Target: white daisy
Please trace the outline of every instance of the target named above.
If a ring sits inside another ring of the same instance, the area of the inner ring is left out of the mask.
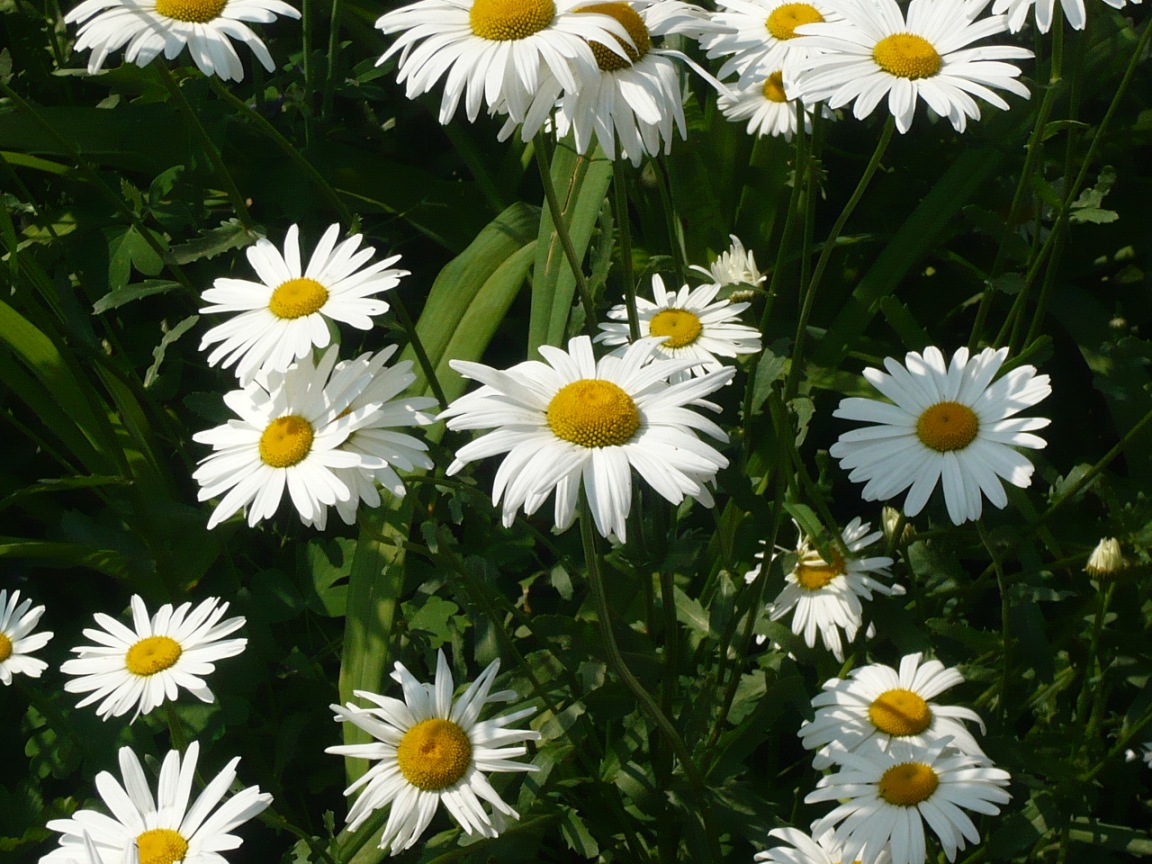
[[[733,358],[739,355],[758,352],[761,346],[759,330],[736,322],[750,304],[746,302],[733,303],[726,299],[715,301],[722,285],[716,283],[702,285],[693,289],[684,284],[678,292],[668,293],[659,274],[652,277],[653,300],[636,297],[640,337],[662,337],[657,354],[668,359],[696,361],[692,368],[669,377],[674,383],[724,368],[718,357]],[[598,324],[601,331],[593,340],[610,346],[627,344],[630,340],[627,308],[618,304],[607,313],[612,322]]]
[[[132,595],[133,630],[105,614],[96,612],[95,620],[103,629],[84,629],[84,635],[100,644],[79,646],[71,649],[79,657],[62,663],[61,672],[78,677],[65,683],[65,691],[88,694],[77,705],[82,707],[101,700],[96,710],[103,719],[124,714],[135,707],[132,723],[141,713],[147,714],[167,700],[176,700],[182,687],[204,702],[213,702],[215,698],[203,678],[214,671],[216,661],[241,654],[247,645],[247,638],[223,639],[245,624],[245,617],[238,616],[222,620],[230,604],[210,597],[193,608],[190,601],[175,607],[166,603],[150,618],[142,598]]]
[[[754,857],[755,861],[770,862],[770,864],[841,864],[846,860],[843,856],[843,844],[833,831],[827,831],[814,838],[797,829],[789,827],[769,830],[769,836],[783,841],[791,846],[779,846],[757,853]],[[886,851],[882,851],[877,858],[877,864],[887,864],[889,857]]]
[[[691,265],[689,269],[696,271],[707,277],[709,281],[722,287],[738,285],[759,286],[765,281],[766,275],[757,268],[753,250],[746,250],[741,240],[735,234],[730,234],[731,245],[729,249],[719,254],[714,262],[707,268],[697,265]]]
[[[1027,20],[1029,10],[1035,7],[1035,22],[1038,30],[1042,33],[1048,33],[1053,20],[1056,0],[995,0],[992,12],[998,14],[1007,13],[1009,29],[1014,33],[1022,29]],[[1087,16],[1084,0],[1059,0],[1064,16],[1074,29],[1083,30],[1086,25]],[[1126,0],[1102,0],[1108,5],[1117,9],[1124,8]],[[1142,0],[1130,0],[1134,4],[1139,4]]]
[[[888,375],[875,368],[864,369],[864,377],[895,404],[862,398],[845,398],[832,416],[876,424],[844,433],[830,450],[855,483],[867,481],[861,496],[866,500],[887,500],[911,486],[902,510],[911,518],[921,511],[940,480],[949,515],[955,525],[981,517],[983,496],[1000,509],[1008,502],[1000,477],[1018,487],[1030,486],[1034,465],[1012,447],[1043,448],[1047,442],[1031,433],[1050,424],[1047,418],[1013,418],[1016,413],[1041,401],[1051,392],[1048,375],[1037,375],[1033,365],[1020,366],[992,383],[1009,350],[986,348],[970,360],[966,347],[956,351],[948,367],[938,348],[929,346],[923,353],[908,352],[903,366],[891,357],[884,360]]]
[[[273,797],[254,786],[241,789],[223,802],[224,796],[235,781],[239,757],[233,758],[189,806],[199,752],[199,742],[190,743],[182,761],[179,751],[169,751],[162,763],[155,797],[138,756],[128,747],[120,748],[119,757],[122,781],[105,770],[96,775],[96,788],[112,816],[93,810],[78,810],[69,818],[48,821],[47,828],[61,833],[60,846],[40,859],[41,864],[68,864],[81,859],[87,834],[104,864],[123,864],[137,858],[140,864],[228,864],[220,852],[238,848],[243,840],[230,832],[268,808]]]
[[[1116,538],[1107,537],[1101,539],[1090,554],[1084,569],[1091,576],[1097,578],[1114,576],[1127,568],[1127,562],[1124,558],[1120,544]]]
[[[251,503],[247,516],[249,526],[275,515],[286,487],[294,507],[305,524],[313,524],[324,507],[352,500],[353,492],[337,472],[341,469],[362,469],[367,457],[341,448],[351,433],[370,423],[377,406],[369,405],[345,413],[352,391],[344,392],[344,402],[334,402],[324,388],[338,356],[338,346],[330,347],[315,366],[308,356],[285,372],[275,372],[223,397],[225,402],[240,418],[194,435],[194,441],[212,445],[214,452],[202,460],[192,477],[201,484],[197,500],[204,501],[225,493],[209,520],[209,530]],[[358,380],[361,387],[370,383],[365,379]]]
[[[849,643],[853,641],[862,623],[863,608],[860,599],[871,600],[874,591],[889,596],[904,595],[905,589],[899,585],[887,585],[872,577],[891,577],[889,569],[894,560],[885,556],[866,558],[855,555],[881,538],[882,532],[869,533],[870,525],[856,517],[842,531],[843,543],[849,554],[834,553],[833,562],[826,562],[808,537],[802,535],[796,553],[796,565],[785,577],[786,586],[766,608],[771,621],[778,620],[793,612],[791,629],[794,634],[801,635],[809,648],[814,648],[818,634],[825,648],[840,662],[844,658],[841,629]],[[759,571],[758,567],[748,576],[755,578]]]
[[[783,70],[778,70],[770,74],[753,76],[749,85],[727,94],[719,94],[718,106],[726,118],[734,122],[748,121],[746,130],[749,135],[781,137],[786,141],[791,141],[798,128],[796,107],[803,104],[786,95]],[[812,126],[812,109],[805,106],[802,110],[805,131],[810,133]],[[834,116],[826,107],[822,107],[825,116],[830,118]]]
[[[337,499],[334,506],[345,524],[353,525],[359,502],[375,507],[381,503],[378,486],[382,486],[398,499],[406,494],[405,486],[397,472],[432,468],[432,462],[426,454],[428,446],[418,439],[394,429],[433,424],[433,417],[423,412],[438,405],[435,399],[424,397],[397,397],[416,380],[411,361],[403,361],[390,368],[385,365],[397,349],[390,345],[374,355],[370,352],[337,364],[325,389],[326,397],[341,416],[366,413],[366,417],[339,447],[343,451],[359,454],[362,461],[359,468],[334,468],[333,473],[353,492],[347,500]],[[321,530],[326,527],[327,507],[320,506],[311,520],[303,520]]]
[[[20,603],[20,590],[14,590],[9,598],[7,588],[0,591],[0,682],[9,686],[13,680],[13,674],[24,674],[37,679],[48,665],[45,661],[29,656],[33,652],[45,646],[54,635],[51,631],[32,632],[46,609],[43,605],[32,608],[32,599],[27,599]]]
[[[247,44],[267,71],[274,71],[274,62],[263,42],[244,22],[272,23],[278,15],[299,19],[300,12],[280,0],[85,0],[65,15],[65,23],[80,23],[75,46],[76,51],[92,49],[87,71],[92,74],[100,71],[109,54],[126,46],[124,61],[144,67],[162,52],[168,60],[176,59],[186,45],[196,66],[206,75],[240,81],[244,75],[243,66],[230,39]]]
[[[868,116],[885,96],[900,133],[910,129],[918,97],[939,116],[948,118],[957,131],[964,131],[968,118],[979,119],[981,113],[973,95],[1005,111],[1010,107],[993,89],[1005,90],[1029,99],[1029,90],[1017,80],[1022,71],[1013,64],[999,61],[1032,58],[1032,52],[1015,46],[993,45],[969,47],[972,43],[1004,31],[1008,23],[1002,15],[975,20],[989,0],[958,0],[954,2],[911,0],[906,17],[895,0],[876,0],[866,3],[846,2],[839,7],[844,20],[800,26],[801,42],[816,53],[795,63],[795,78],[789,82],[789,91],[808,104],[825,101],[832,110],[854,101],[853,114],[858,120]]]
[[[259,372],[285,371],[292,362],[309,354],[313,347],[324,348],[332,341],[328,321],[343,323],[365,331],[373,326],[372,317],[385,313],[389,303],[371,296],[394,288],[409,271],[389,269],[401,256],[393,256],[365,267],[375,254],[373,246],[357,250],[363,238],[359,233],[337,244],[340,228],[334,224],[326,231],[304,269],[302,265],[296,224],[287,231],[283,255],[265,238],[247,249],[246,255],[261,282],[221,277],[202,296],[211,304],[200,311],[204,313],[240,313],[208,331],[201,340],[200,351],[215,345],[208,357],[209,365],[235,366],[242,386],[251,382]]]
[[[514,125],[523,121],[536,93],[545,87],[571,93],[595,73],[595,61],[587,40],[602,40],[613,45],[612,50],[622,54],[613,39],[628,37],[618,23],[605,15],[574,15],[573,8],[580,0],[424,0],[381,15],[375,25],[386,34],[402,33],[378,62],[378,66],[399,53],[399,83],[405,83],[408,99],[430,91],[446,75],[439,122],[450,122],[463,96],[469,122],[476,119],[483,100],[493,110],[509,114]],[[531,139],[545,119],[543,114],[524,128],[525,139]]]
[[[328,747],[325,752],[372,760],[376,763],[344,792],[347,796],[363,786],[363,791],[346,816],[350,832],[358,829],[374,810],[391,805],[379,846],[396,854],[415,845],[442,803],[467,834],[496,837],[505,817],[519,819],[518,813],[504,801],[488,781],[487,773],[537,771],[537,766],[514,761],[528,752],[522,742],[539,740],[540,734],[532,730],[507,728],[536,711],[531,707],[481,722],[478,718],[487,704],[518,699],[514,691],[489,692],[499,668],[499,661],[493,661],[458,699],[453,700],[454,682],[443,652],[438,652],[435,684],[422,684],[398,661],[391,677],[402,686],[404,701],[359,690],[356,695],[374,704],[370,707],[332,705],[337,721],[350,722],[379,740],[372,743]]]
[[[1125,760],[1129,762],[1142,759],[1147,766],[1152,767],[1152,743],[1146,743],[1141,746],[1141,752],[1134,749],[1127,749],[1125,752]]]
[[[978,843],[981,837],[964,809],[995,816],[1011,796],[1003,789],[1011,782],[1007,771],[988,765],[984,758],[955,752],[942,743],[925,748],[896,740],[885,750],[875,739],[854,752],[838,754],[839,772],[821,777],[816,790],[806,796],[805,802],[842,801],[833,811],[813,824],[813,833],[818,834],[834,828],[843,845],[843,860],[872,864],[879,861],[881,850],[888,848],[892,864],[923,864],[927,859],[924,825],[925,820],[938,838],[948,860],[952,862],[968,841]]]
[[[479,381],[485,386],[456,400],[439,418],[448,418],[449,429],[497,429],[462,447],[447,472],[451,476],[472,460],[508,453],[496,474],[492,502],[503,503],[503,524],[510,527],[521,505],[527,515],[535,512],[555,489],[555,526],[559,532],[571,526],[582,482],[598,532],[626,540],[626,520],[631,506],[632,468],[658,493],[676,505],[688,494],[710,507],[713,501],[706,484],[728,460],[696,436],[695,429],[726,443],[727,437],[720,427],[689,408],[695,405],[711,406],[702,399],[728,382],[735,372],[729,367],[678,384],[668,384],[668,378],[696,364],[691,360],[659,360],[659,339],[647,338],[628,346],[622,354],[595,360],[590,339],[583,335],[569,341],[568,351],[547,345],[538,349],[547,362],[527,361],[502,372],[474,362],[452,361],[450,366],[465,377]]]
[[[762,79],[764,70],[771,72],[807,58],[817,52],[801,38],[795,28],[808,24],[840,20],[839,5],[829,0],[814,0],[810,2],[791,2],[787,0],[719,0],[717,12],[712,15],[716,30],[702,36],[700,42],[710,59],[728,57],[719,70],[719,77],[725,78],[734,73],[740,74],[740,87],[752,86],[754,79]]]
[[[824,683],[822,692],[811,701],[816,710],[814,720],[804,724],[798,733],[806,750],[816,750],[812,766],[820,771],[833,764],[835,753],[830,749],[834,741],[840,746],[836,753],[856,750],[867,741],[876,739],[882,747],[896,740],[927,747],[947,738],[951,747],[959,752],[983,757],[982,749],[960,720],[972,721],[984,728],[980,717],[970,709],[954,706],[944,706],[928,701],[964,679],[956,668],[946,668],[937,660],[921,661],[921,654],[915,653],[902,657],[899,671],[882,664],[873,664],[851,670],[848,679],[834,678]]]

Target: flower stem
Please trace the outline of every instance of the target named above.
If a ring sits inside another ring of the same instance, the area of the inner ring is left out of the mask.
[[[630,339],[634,341],[640,338],[639,321],[636,303],[636,289],[634,273],[627,192],[627,168],[621,160],[614,160],[613,165],[613,186],[615,209],[620,241],[620,256],[625,293]]]

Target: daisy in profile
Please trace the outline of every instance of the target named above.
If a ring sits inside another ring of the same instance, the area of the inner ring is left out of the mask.
[[[341,401],[335,403],[325,388],[338,356],[338,346],[331,346],[314,366],[308,356],[283,373],[275,372],[223,397],[238,419],[194,435],[192,440],[213,446],[213,453],[203,459],[192,476],[200,485],[198,500],[205,501],[223,495],[208,523],[209,530],[245,507],[249,526],[275,515],[285,491],[305,525],[321,521],[323,508],[352,500],[353,492],[338,472],[342,469],[362,470],[367,457],[341,448],[353,432],[370,424],[380,405],[370,404],[345,413],[359,388],[367,388],[372,381],[364,376],[345,384]],[[379,459],[371,463],[380,468]]]
[[[738,323],[739,315],[750,306],[747,302],[733,303],[726,299],[717,301],[716,297],[722,287],[718,283],[706,284],[694,288],[684,285],[675,293],[668,292],[660,275],[652,277],[653,300],[636,297],[640,337],[663,337],[657,355],[670,359],[695,361],[696,365],[669,378],[674,382],[725,368],[719,357],[732,358],[741,355],[760,351],[760,335],[758,329]],[[630,342],[627,308],[618,304],[607,313],[611,322],[598,324],[601,331],[594,341],[613,346]]]
[[[995,816],[1011,797],[1004,789],[1011,781],[1008,772],[990,765],[985,758],[957,752],[942,742],[926,748],[896,740],[885,749],[874,739],[855,751],[835,755],[841,770],[821,778],[816,789],[805,798],[806,803],[833,801],[842,803],[811,826],[815,835],[834,828],[843,845],[843,860],[874,864],[880,860],[881,850],[889,850],[891,864],[923,864],[927,859],[924,821],[934,831],[949,862],[970,842],[978,843],[981,837],[966,810]]]
[[[754,856],[754,860],[771,864],[841,864],[846,860],[843,856],[843,845],[833,831],[827,831],[814,838],[797,829],[789,827],[770,830],[768,835],[790,845],[777,846],[758,853]],[[877,864],[887,864],[889,857],[886,851],[882,851],[877,859]]]
[[[741,240],[735,234],[730,234],[731,245],[728,250],[721,252],[708,268],[692,264],[689,269],[696,271],[706,277],[708,281],[721,287],[744,285],[758,287],[765,281],[766,275],[757,268],[753,250],[746,250]]]
[[[203,678],[214,671],[216,661],[241,654],[247,645],[247,638],[223,639],[246,624],[242,616],[223,619],[229,604],[210,597],[194,607],[190,601],[175,607],[166,603],[150,618],[142,598],[134,594],[131,600],[133,628],[127,627],[106,614],[96,613],[95,620],[103,629],[86,628],[83,635],[99,644],[81,646],[70,649],[79,657],[62,663],[61,672],[78,677],[65,683],[65,691],[88,694],[76,706],[83,707],[98,701],[97,714],[103,719],[122,716],[135,707],[132,722],[141,714],[147,714],[166,701],[176,699],[181,689],[187,690],[203,702],[213,702],[215,698]]]
[[[67,864],[87,860],[88,846],[93,846],[103,862],[114,864],[136,860],[141,864],[226,864],[221,852],[239,847],[243,840],[231,832],[269,807],[273,796],[261,792],[258,786],[242,788],[225,801],[224,796],[237,780],[236,767],[241,759],[235,756],[189,805],[200,748],[195,740],[188,747],[182,760],[179,751],[169,751],[162,762],[155,794],[138,756],[127,746],[118,752],[122,780],[104,770],[96,776],[96,787],[112,816],[96,810],[78,810],[69,818],[48,821],[47,828],[62,834],[57,848],[40,859],[41,864]]]
[[[815,647],[817,637],[839,662],[844,660],[841,630],[849,643],[853,641],[862,623],[863,608],[860,600],[871,600],[874,591],[891,597],[905,594],[903,586],[886,584],[873,577],[890,578],[893,559],[885,556],[863,557],[858,554],[881,538],[882,532],[869,532],[870,526],[856,517],[843,529],[842,540],[848,555],[835,551],[831,562],[825,561],[808,537],[802,535],[797,549],[795,567],[785,576],[786,586],[767,607],[770,620],[776,621],[792,613],[791,632],[802,637],[809,648]],[[750,582],[759,575],[759,566],[746,577]]]
[[[626,522],[632,499],[632,468],[659,494],[675,505],[689,495],[710,507],[713,500],[706,484],[728,460],[696,435],[697,430],[725,443],[728,438],[718,425],[690,409],[698,404],[713,407],[702,399],[726,384],[735,373],[730,367],[671,385],[668,379],[697,365],[693,360],[659,360],[660,340],[649,337],[627,346],[622,353],[596,360],[588,336],[570,339],[567,351],[548,345],[538,349],[546,362],[528,361],[504,371],[465,361],[451,361],[451,368],[485,386],[456,400],[439,418],[447,418],[449,430],[496,429],[461,448],[446,473],[452,476],[472,460],[507,453],[495,476],[493,504],[503,503],[503,524],[510,527],[520,507],[530,516],[555,492],[555,528],[561,532],[573,524],[579,491],[582,484],[599,534],[626,540]]]
[[[234,366],[242,387],[250,383],[260,373],[286,370],[293,362],[330,343],[329,321],[343,323],[365,332],[373,326],[373,318],[388,310],[388,303],[374,296],[395,287],[408,271],[389,268],[400,259],[398,255],[370,264],[376,250],[372,247],[359,248],[363,237],[359,233],[337,244],[340,227],[334,224],[326,231],[304,268],[302,264],[298,226],[288,228],[283,254],[269,241],[263,238],[245,252],[260,281],[228,278],[215,279],[214,286],[203,293],[203,299],[213,305],[202,308],[201,313],[236,313],[234,317],[206,332],[201,342],[200,351],[210,350],[208,365]]]
[[[125,47],[124,61],[144,67],[162,52],[167,59],[173,60],[187,47],[193,61],[204,74],[227,80],[243,80],[244,68],[231,40],[247,44],[268,72],[276,67],[263,41],[243,22],[272,23],[278,15],[298,19],[301,13],[281,0],[85,0],[65,15],[65,23],[79,23],[75,50],[92,50],[87,71],[93,75],[101,70],[109,54]]]
[[[1014,33],[1022,29],[1027,21],[1029,11],[1035,7],[1034,17],[1037,29],[1042,33],[1048,33],[1054,19],[1056,4],[1056,0],[995,0],[992,11],[996,14],[1007,13],[1009,29]],[[1060,0],[1059,4],[1067,21],[1075,30],[1082,30],[1086,27],[1087,16],[1084,0]],[[1110,6],[1119,10],[1125,6],[1126,0],[1102,0]],[[1133,4],[1139,4],[1142,0],[1132,0]]]
[[[798,128],[796,105],[797,101],[786,94],[782,69],[766,75],[753,77],[749,85],[728,94],[721,94],[718,98],[718,106],[725,117],[734,122],[748,121],[746,130],[749,135],[781,137],[786,141],[791,141]],[[811,109],[803,108],[804,131],[811,132]]]
[[[410,100],[428,92],[446,77],[439,118],[442,125],[451,122],[462,97],[469,122],[475,120],[484,102],[492,112],[508,113],[513,124],[522,123],[535,96],[542,88],[572,93],[595,73],[595,61],[588,43],[594,41],[609,45],[609,52],[624,55],[616,40],[628,41],[627,33],[615,20],[605,15],[580,16],[572,13],[579,0],[422,0],[381,15],[375,25],[386,34],[401,34],[378,62],[379,66],[399,54],[398,82],[406,85],[406,94]],[[522,130],[527,141],[542,125],[546,112]]]
[[[385,365],[397,349],[394,345],[373,354],[369,352],[337,364],[325,389],[326,397],[342,416],[367,412],[365,420],[354,429],[340,446],[340,450],[360,455],[361,465],[355,468],[337,468],[332,471],[352,492],[347,500],[337,498],[334,505],[344,524],[354,524],[359,503],[375,508],[381,503],[380,486],[399,499],[406,494],[405,486],[397,472],[432,468],[432,462],[427,455],[428,446],[423,441],[398,430],[416,426],[427,426],[434,422],[433,417],[424,412],[438,405],[436,400],[428,397],[404,397],[400,396],[415,380],[411,361],[403,361],[391,367]],[[320,506],[311,523],[322,531],[326,527],[327,507]]]
[[[866,118],[885,97],[898,131],[905,134],[911,126],[918,98],[923,100],[939,117],[946,117],[956,130],[963,133],[968,119],[980,119],[980,109],[973,96],[1007,111],[1010,106],[994,90],[1008,91],[1026,99],[1030,91],[1018,80],[1021,68],[1004,61],[1031,58],[1033,52],[1015,46],[995,45],[968,46],[982,39],[1006,31],[1008,21],[1001,15],[976,20],[989,0],[958,0],[954,2],[912,0],[905,15],[895,0],[876,0],[866,3],[847,2],[838,7],[843,17],[840,21],[804,25],[799,28],[800,41],[813,52],[808,58],[796,61],[789,90],[809,105],[824,101],[831,110],[852,103],[855,118]]]
[[[873,664],[851,670],[848,679],[834,678],[824,683],[822,692],[811,701],[816,712],[813,720],[804,724],[798,733],[806,750],[816,750],[812,766],[820,771],[833,764],[835,753],[856,750],[866,742],[875,739],[883,748],[895,740],[925,747],[946,739],[954,750],[974,756],[983,756],[982,749],[961,721],[975,722],[983,730],[983,723],[976,713],[967,708],[941,705],[929,700],[964,680],[956,668],[946,668],[937,660],[921,661],[921,654],[915,653],[902,658],[899,671],[882,664]],[[831,748],[834,741],[840,746],[834,753]]]
[[[830,450],[854,482],[867,482],[861,494],[866,501],[887,500],[911,486],[902,508],[909,518],[919,514],[939,481],[942,486],[949,516],[955,525],[981,517],[983,496],[1000,509],[1008,503],[1001,479],[1021,488],[1030,486],[1034,465],[1013,447],[1043,448],[1047,442],[1032,433],[1049,425],[1047,418],[1021,418],[1012,416],[1042,400],[1051,393],[1049,378],[1030,365],[1020,366],[993,382],[1009,350],[986,348],[970,360],[967,348],[957,349],[948,366],[938,348],[929,346],[923,353],[908,352],[903,366],[891,357],[883,361],[888,374],[870,367],[863,374],[891,403],[856,397],[843,399],[832,416],[874,424],[842,434]]]
[[[518,813],[502,799],[485,775],[496,772],[526,772],[539,770],[535,765],[514,761],[528,752],[523,742],[539,740],[539,732],[508,727],[536,712],[532,707],[486,720],[478,719],[487,704],[518,699],[515,691],[490,692],[500,661],[493,661],[458,699],[454,699],[454,682],[443,652],[438,652],[435,684],[421,683],[398,661],[391,676],[402,687],[403,700],[356,690],[355,695],[373,704],[369,707],[331,705],[337,721],[351,723],[378,740],[369,744],[342,745],[325,748],[328,753],[366,759],[375,762],[344,794],[363,790],[347,815],[348,830],[355,832],[376,809],[391,806],[379,846],[395,855],[415,845],[442,804],[468,835],[497,837],[505,817],[519,819]]]
[[[54,634],[49,631],[32,633],[45,610],[44,606],[32,607],[32,599],[26,599],[20,603],[20,590],[14,590],[10,597],[4,588],[0,593],[0,680],[5,686],[12,683],[14,674],[24,674],[37,679],[48,665],[45,661],[29,656],[33,652],[43,647],[50,641]]]
[[[799,37],[797,29],[803,25],[840,20],[839,4],[825,0],[813,0],[809,2],[791,2],[787,0],[720,0],[712,17],[715,26],[712,31],[701,36],[700,43],[710,59],[727,58],[718,73],[721,79],[738,73],[741,87],[750,87],[758,80],[762,84],[765,71],[770,75],[799,60],[806,59],[818,50]]]

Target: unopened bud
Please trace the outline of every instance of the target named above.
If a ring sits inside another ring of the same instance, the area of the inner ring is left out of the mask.
[[[1092,577],[1104,577],[1113,576],[1127,568],[1127,563],[1122,554],[1120,545],[1118,540],[1114,538],[1102,538],[1090,555],[1084,569]]]

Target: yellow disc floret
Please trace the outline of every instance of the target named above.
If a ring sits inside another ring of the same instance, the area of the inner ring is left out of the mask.
[[[969,446],[979,433],[979,421],[973,410],[967,405],[956,402],[946,401],[935,404],[924,411],[917,420],[916,433],[921,442],[927,447],[938,452],[947,452],[961,450]]]
[[[777,71],[770,74],[764,82],[762,90],[764,98],[769,101],[777,103],[784,103],[788,101],[783,84],[783,80],[782,71]]]
[[[886,770],[879,781],[878,792],[881,798],[893,805],[912,807],[931,797],[939,786],[939,778],[935,771],[928,765],[916,762],[906,762]]]
[[[939,71],[942,64],[941,56],[929,41],[915,34],[902,33],[888,36],[880,40],[873,49],[873,58],[882,69],[892,75],[913,80],[935,76]]]
[[[12,655],[13,649],[13,645],[11,639],[6,635],[0,632],[0,663],[5,661]]]
[[[598,65],[602,71],[609,72],[628,68],[647,54],[651,45],[650,33],[639,14],[625,3],[619,2],[599,3],[581,7],[573,11],[584,13],[596,13],[610,16],[622,25],[634,43],[634,48],[617,38],[618,45],[628,54],[628,60],[620,56],[601,43],[595,41],[589,42]]]
[[[695,342],[702,332],[702,325],[700,319],[695,313],[682,309],[673,308],[662,310],[654,315],[649,324],[649,335],[667,337],[663,344],[666,348],[680,348],[690,345]]]
[[[146,831],[136,837],[136,843],[139,859],[139,864],[174,864],[184,859],[188,850],[188,842],[175,830],[158,828]]]
[[[182,653],[182,646],[172,638],[162,635],[156,635],[138,641],[126,652],[125,663],[128,671],[141,676],[149,676],[169,668],[177,662]]]
[[[155,8],[157,13],[170,19],[193,23],[206,23],[220,16],[227,4],[227,0],[156,0]]]
[[[453,785],[464,776],[472,762],[472,745],[467,735],[459,725],[449,720],[434,718],[417,723],[406,732],[397,747],[397,759],[401,774],[414,786],[427,791],[437,791]]]
[[[881,731],[894,736],[905,736],[919,734],[929,727],[932,721],[932,713],[927,703],[919,694],[906,689],[898,688],[884,692],[873,701],[869,708],[869,717],[874,726]]]
[[[555,20],[556,10],[553,0],[475,0],[470,10],[469,17],[472,32],[478,37],[494,41],[512,41],[524,39],[548,27]]]
[[[822,22],[825,20],[822,14],[810,4],[804,3],[784,3],[772,11],[765,22],[766,28],[771,35],[778,40],[789,40],[796,37],[795,28],[802,25]]]
[[[284,282],[273,291],[268,308],[277,317],[283,319],[295,319],[312,314],[323,308],[329,297],[329,293],[325,286],[313,279],[302,277]]]
[[[794,575],[798,585],[808,591],[816,591],[825,587],[835,578],[845,573],[845,564],[843,559],[838,553],[833,553],[833,559],[831,563],[825,561],[818,554],[809,553],[801,557],[795,568]]]
[[[587,448],[623,445],[631,439],[640,426],[640,415],[634,401],[625,391],[612,382],[596,379],[582,379],[569,384],[560,389],[549,403],[546,414],[548,426],[557,437]]]
[[[260,457],[265,464],[275,468],[287,468],[295,465],[304,460],[311,451],[314,435],[313,427],[306,419],[298,415],[286,415],[271,422],[262,434],[259,443]]]

